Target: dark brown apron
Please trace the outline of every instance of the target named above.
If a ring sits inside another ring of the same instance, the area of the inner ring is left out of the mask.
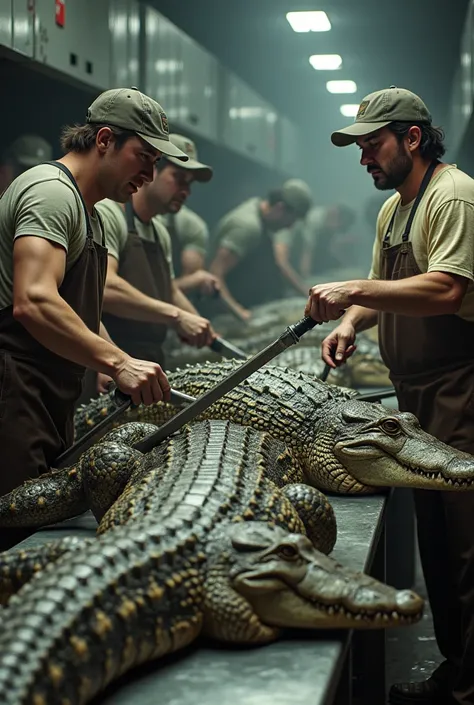
[[[474,324],[454,314],[424,317],[413,317],[387,313],[379,313],[380,350],[397,393],[400,411],[410,411],[417,416],[423,429],[454,447],[474,454]],[[450,686],[461,674],[467,633],[474,637],[474,492],[460,493],[416,490],[415,495],[419,549],[429,597],[432,608],[436,637],[441,652],[448,662],[443,665],[443,678],[450,674]],[[385,280],[400,280],[421,274],[409,238],[415,213],[438,163],[434,162],[427,171],[412,209],[400,245],[389,246],[397,209],[393,215],[381,249],[381,278]],[[472,672],[472,662],[467,665]]]
[[[235,266],[226,276],[226,283],[231,293],[241,305],[248,308],[283,298],[285,294],[285,281],[275,259],[272,237],[264,228],[258,245]]]
[[[73,422],[74,404],[80,394],[85,368],[55,354],[40,344],[13,316],[13,306],[8,306],[0,311],[0,446],[2,450],[2,461],[0,477],[0,494],[5,494],[25,481],[49,470],[58,456],[73,443]],[[88,213],[77,185],[71,173],[62,163],[48,162],[62,170],[71,180],[81,198],[87,225],[86,243],[80,257],[65,275],[59,290],[61,296],[93,332],[99,332],[100,319],[107,264],[107,252],[102,239],[102,246],[95,243]]]
[[[118,271],[118,275],[144,294],[152,298],[170,303],[172,299],[172,285],[170,269],[156,231],[154,241],[146,241],[138,235],[135,225],[135,216],[132,205],[130,201],[126,205],[126,213],[128,232],[127,242],[121,254]],[[162,366],[164,365],[163,343],[166,337],[168,327],[164,325],[123,318],[104,312],[103,321],[111,337],[117,345],[131,356],[156,362]]]
[[[172,250],[172,258],[175,277],[177,278],[182,275],[182,255],[183,249],[176,226],[175,216],[171,215],[167,219],[167,228],[170,235]]]

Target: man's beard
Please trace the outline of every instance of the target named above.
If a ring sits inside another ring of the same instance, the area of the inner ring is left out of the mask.
[[[380,175],[374,179],[374,184],[377,190],[390,190],[395,189],[401,186],[411,172],[413,166],[413,162],[411,156],[405,152],[402,145],[400,145],[398,153],[384,170],[377,166],[374,170],[380,170]]]

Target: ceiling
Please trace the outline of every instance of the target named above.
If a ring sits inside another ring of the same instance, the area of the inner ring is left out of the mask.
[[[456,0],[448,5],[445,0],[328,0],[298,3],[293,0],[150,0],[155,7],[215,55],[275,106],[304,127],[323,125],[329,120],[338,126],[341,121],[339,107],[342,102],[358,102],[368,92],[393,84],[413,89],[425,99],[438,122],[446,122],[449,106],[451,81],[459,54],[459,42],[469,0]],[[293,32],[285,17],[288,10],[325,10],[333,26],[330,32],[300,34]],[[343,68],[338,71],[315,72],[307,60],[313,53],[339,53],[343,59]],[[350,96],[337,96],[326,93],[325,81],[332,78],[345,78],[355,80],[358,86],[357,94]]]
[[[351,123],[353,118],[342,117],[339,110],[342,103],[358,103],[368,93],[393,84],[410,89],[422,96],[432,113],[435,124],[447,127],[450,110],[452,79],[459,60],[461,34],[470,0],[455,0],[449,4],[444,0],[319,0],[313,2],[290,0],[147,0],[158,10],[216,56],[298,126],[301,146],[296,176],[307,179],[320,203],[344,202],[358,209],[374,194],[373,184],[359,165],[356,148],[335,149],[330,142],[330,132]],[[325,10],[332,24],[332,31],[319,33],[294,33],[286,19],[286,12],[298,10]],[[337,71],[315,71],[309,63],[309,56],[318,53],[339,53],[343,60],[343,68]],[[335,78],[355,80],[359,89],[355,95],[332,95],[326,91],[326,81]],[[448,131],[446,145],[450,148]]]

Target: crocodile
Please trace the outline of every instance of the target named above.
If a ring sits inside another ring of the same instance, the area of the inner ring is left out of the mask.
[[[220,642],[259,646],[277,640],[282,628],[383,628],[413,623],[422,617],[423,599],[409,590],[400,591],[347,568],[314,548],[292,503],[265,475],[264,467],[272,464],[264,434],[222,421],[194,425],[142,458],[131,447],[110,440],[101,444],[101,458],[117,456],[118,444],[134,468],[126,487],[101,518],[98,537],[69,545],[30,579],[2,610],[2,629],[0,635],[0,702],[4,705],[86,705],[111,682],[138,665],[182,649],[203,635]],[[229,434],[240,435],[231,452],[226,452]],[[168,458],[164,471],[162,460]]]
[[[380,404],[358,401],[356,392],[327,384],[303,373],[268,365],[255,373],[208,409],[201,418],[225,418],[266,431],[286,444],[303,468],[306,483],[323,491],[344,494],[372,493],[391,486],[428,489],[451,490],[474,490],[474,457],[448,446],[422,430],[418,421],[412,414],[389,409]],[[190,367],[171,373],[168,378],[173,388],[192,395],[200,395],[217,384],[239,365],[234,360],[216,364]],[[116,407],[111,394],[102,396],[76,412],[75,425],[78,438]],[[161,403],[140,407],[124,415],[129,420],[147,421],[159,425],[176,413],[176,406]]]
[[[37,528],[68,519],[91,509],[98,522],[103,516],[104,512],[121,493],[132,476],[136,477],[136,470],[140,465],[141,454],[130,454],[130,448],[135,442],[157,430],[153,424],[132,422],[121,426],[108,433],[90,449],[82,454],[75,466],[52,470],[36,479],[29,480],[0,498],[0,527]],[[247,442],[252,448],[256,443],[265,444],[264,454],[268,462],[268,466],[263,473],[295,504],[303,521],[306,531],[314,546],[325,553],[330,553],[335,545],[337,533],[336,519],[332,507],[323,493],[304,484],[304,477],[302,469],[283,443],[266,434],[247,428]],[[17,572],[13,575],[17,559],[13,556],[8,559],[8,566],[4,561],[3,586],[0,590],[0,603],[5,602],[9,594],[7,580],[18,587],[22,582]],[[241,454],[238,444],[241,439],[240,427],[236,426],[227,436],[226,456]],[[192,424],[181,430],[187,439],[187,449],[203,441],[198,437],[203,428],[202,423],[196,427]],[[160,456],[163,474],[167,471],[170,460],[163,452]],[[29,555],[29,566],[39,566],[38,557]],[[111,457],[110,442],[117,443],[115,455]],[[151,455],[155,463],[157,459],[157,451]],[[188,453],[185,447],[181,455],[186,458]]]

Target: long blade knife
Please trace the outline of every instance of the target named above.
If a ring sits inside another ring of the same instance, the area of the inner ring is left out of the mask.
[[[263,350],[244,362],[217,385],[203,394],[160,427],[156,432],[136,443],[134,447],[145,454],[155,447],[166,438],[197,417],[210,406],[263,366],[289,347],[299,342],[300,338],[317,324],[315,320],[307,316],[294,325],[288,326],[281,336]]]

